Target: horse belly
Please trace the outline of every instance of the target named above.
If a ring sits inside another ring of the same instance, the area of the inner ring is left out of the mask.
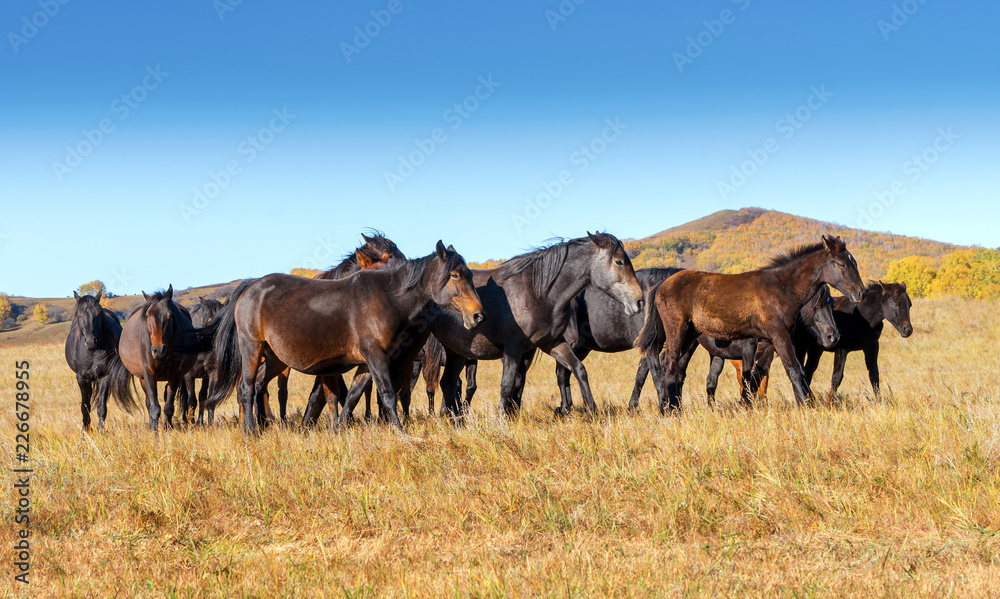
[[[728,340],[742,339],[759,336],[758,332],[753,324],[753,314],[748,310],[742,310],[730,308],[715,307],[708,309],[698,306],[692,312],[692,323],[698,332],[717,339]]]

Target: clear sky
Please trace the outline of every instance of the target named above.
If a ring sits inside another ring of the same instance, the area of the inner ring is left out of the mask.
[[[80,284],[99,277],[117,294],[206,284],[305,266],[327,266],[355,247],[366,226],[383,230],[411,257],[428,254],[439,237],[473,260],[508,257],[555,236],[574,237],[599,228],[624,237],[641,237],[724,208],[759,206],[852,226],[988,247],[1000,246],[997,173],[1000,162],[1000,3],[983,1],[907,0],[651,2],[596,0],[478,2],[398,0],[272,2],[225,0],[195,2],[12,0],[0,3],[0,132],[0,291],[18,295],[67,296]]]

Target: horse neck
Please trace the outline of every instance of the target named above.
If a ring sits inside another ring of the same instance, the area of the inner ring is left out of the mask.
[[[857,305],[857,309],[862,316],[868,322],[870,326],[875,327],[884,320],[884,305],[886,297],[880,288],[869,291],[864,301]]]
[[[563,264],[549,289],[548,297],[556,307],[568,306],[571,301],[591,283],[591,275],[588,268],[583,267],[579,275],[573,266],[584,260],[590,259],[588,255],[578,253],[571,247]]]
[[[391,289],[390,293],[396,297],[395,306],[411,320],[419,316],[429,305],[432,301],[431,295],[427,288],[427,264],[420,276],[420,282],[411,289],[405,291],[403,288],[409,276],[402,267],[388,271],[382,269],[370,270],[372,272],[388,275]]]
[[[795,297],[800,300],[801,306],[818,291],[825,282],[820,278],[820,267],[824,259],[824,250],[819,250],[789,263],[772,269],[772,270],[787,289],[791,289]]]

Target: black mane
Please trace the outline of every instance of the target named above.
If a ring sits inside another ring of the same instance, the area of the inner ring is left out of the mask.
[[[824,244],[821,242],[813,244],[804,245],[787,252],[783,252],[774,257],[764,269],[769,269],[784,266],[805,256],[820,250],[824,248]]]
[[[530,267],[534,266],[532,282],[532,290],[536,297],[543,297],[548,291],[563,267],[571,247],[584,246],[596,242],[600,247],[604,247],[608,244],[620,244],[619,240],[612,235],[604,233],[595,233],[588,237],[579,238],[568,240],[558,239],[551,245],[535,249],[529,252],[510,259],[498,267],[504,273],[500,276],[505,279],[520,273]]]

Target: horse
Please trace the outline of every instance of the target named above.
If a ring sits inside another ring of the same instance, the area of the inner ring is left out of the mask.
[[[698,344],[682,358],[681,370],[686,372],[686,368],[698,345],[704,347],[712,357],[706,383],[706,393],[708,405],[713,406],[719,377],[725,365],[726,360],[738,360],[752,365],[753,376],[749,379],[739,378],[742,399],[747,405],[751,405],[754,394],[760,392],[767,375],[770,363],[768,358],[766,368],[758,358],[761,348],[770,348],[773,357],[773,347],[767,339],[744,339],[720,344],[703,334],[698,337]],[[841,336],[834,318],[833,306],[834,302],[828,287],[824,285],[799,311],[795,332],[796,337],[808,337],[821,347],[832,347],[839,341]],[[744,370],[741,363],[740,374]]]
[[[841,238],[825,235],[820,243],[804,246],[776,257],[764,268],[740,274],[709,273],[691,270],[682,271],[668,278],[649,292],[644,327],[635,340],[655,375],[661,377],[661,387],[666,396],[660,396],[660,411],[665,414],[680,410],[680,385],[685,373],[681,371],[681,358],[692,349],[700,333],[725,342],[751,338],[769,339],[780,357],[793,386],[796,400],[801,406],[811,396],[803,368],[796,358],[792,334],[800,308],[826,283],[860,302],[867,292],[858,271],[857,263]],[[752,364],[743,363],[744,377],[750,378]],[[662,367],[657,357],[663,349]]]
[[[859,303],[844,297],[835,299],[833,315],[841,334],[839,342],[832,346],[821,346],[806,335],[796,335],[796,353],[800,360],[806,358],[804,367],[807,384],[811,382],[824,351],[834,353],[834,367],[831,385],[832,392],[836,393],[842,381],[846,359],[850,352],[863,351],[873,393],[876,397],[880,395],[880,379],[878,363],[879,341],[886,319],[890,322],[903,339],[910,337],[914,330],[909,316],[912,305],[905,283],[884,283],[879,281],[868,284],[866,297]]]
[[[180,403],[182,418],[182,422],[187,423],[188,412],[198,406],[197,425],[203,425],[207,398],[209,391],[215,382],[214,370],[215,364],[214,353],[210,350],[198,354],[191,368],[184,376],[184,386],[182,390]],[[192,308],[190,313],[193,326],[197,328],[207,327],[224,305],[218,300],[199,297],[199,303]],[[196,382],[198,378],[203,379],[201,390],[196,393]]]
[[[130,394],[112,392],[113,370],[122,368],[118,352],[118,346],[122,331],[122,326],[118,318],[112,311],[99,306],[104,291],[99,291],[96,296],[88,295],[81,296],[74,290],[75,303],[72,314],[72,321],[65,345],[65,355],[68,366],[74,371],[81,394],[82,425],[84,430],[90,430],[91,418],[91,402],[96,390],[97,402],[98,428],[104,430],[107,411],[107,400],[110,393],[127,412],[131,412],[136,406]]]
[[[218,383],[208,402],[211,407],[227,396],[239,380],[244,412],[243,428],[249,433],[256,433],[263,412],[261,391],[270,378],[287,367],[307,374],[335,376],[366,363],[379,388],[382,407],[395,430],[403,430],[396,411],[397,392],[408,392],[413,361],[426,339],[428,314],[436,310],[456,312],[466,328],[473,329],[484,320],[483,307],[472,284],[472,276],[461,255],[439,241],[433,254],[393,267],[361,270],[340,280],[318,280],[277,273],[241,283],[214,322]],[[349,397],[337,420],[342,426],[361,393]],[[415,325],[423,329],[419,334],[414,331]]]
[[[156,385],[157,381],[166,381],[164,412],[167,428],[172,427],[175,395],[183,383],[183,378],[197,360],[198,354],[210,350],[214,331],[211,327],[198,329],[194,327],[188,309],[173,301],[172,284],[166,292],[157,292],[150,296],[143,292],[145,302],[134,310],[124,324],[119,344],[119,353],[122,363],[130,374],[143,379],[150,429],[153,433],[157,432],[161,412]]]
[[[628,315],[623,313],[619,301],[598,289],[585,289],[571,303],[572,316],[565,336],[578,360],[583,361],[593,351],[605,353],[615,353],[633,349],[634,340],[644,324],[644,312]],[[647,268],[636,270],[635,274],[644,298],[649,289],[684,269],[668,267],[664,268]],[[631,411],[639,410],[639,399],[648,371],[644,359],[640,359],[632,392],[628,405]],[[556,377],[565,410],[572,405],[572,395],[569,383],[570,371],[557,362],[556,367]]]
[[[515,257],[496,268],[472,270],[475,286],[489,317],[483,325],[473,330],[463,329],[453,316],[443,314],[431,323],[432,332],[447,350],[442,386],[446,411],[458,418],[469,408],[459,398],[459,377],[466,358],[480,360],[502,360],[501,410],[508,415],[515,415],[520,409],[525,374],[537,348],[545,352],[575,374],[589,414],[596,415],[597,409],[590,388],[586,370],[565,339],[564,334],[571,320],[570,302],[589,284],[617,299],[629,316],[642,310],[643,295],[630,260],[621,242],[611,234],[589,232],[589,236],[562,242]],[[565,404],[556,410],[557,415],[568,415],[570,406]]]

